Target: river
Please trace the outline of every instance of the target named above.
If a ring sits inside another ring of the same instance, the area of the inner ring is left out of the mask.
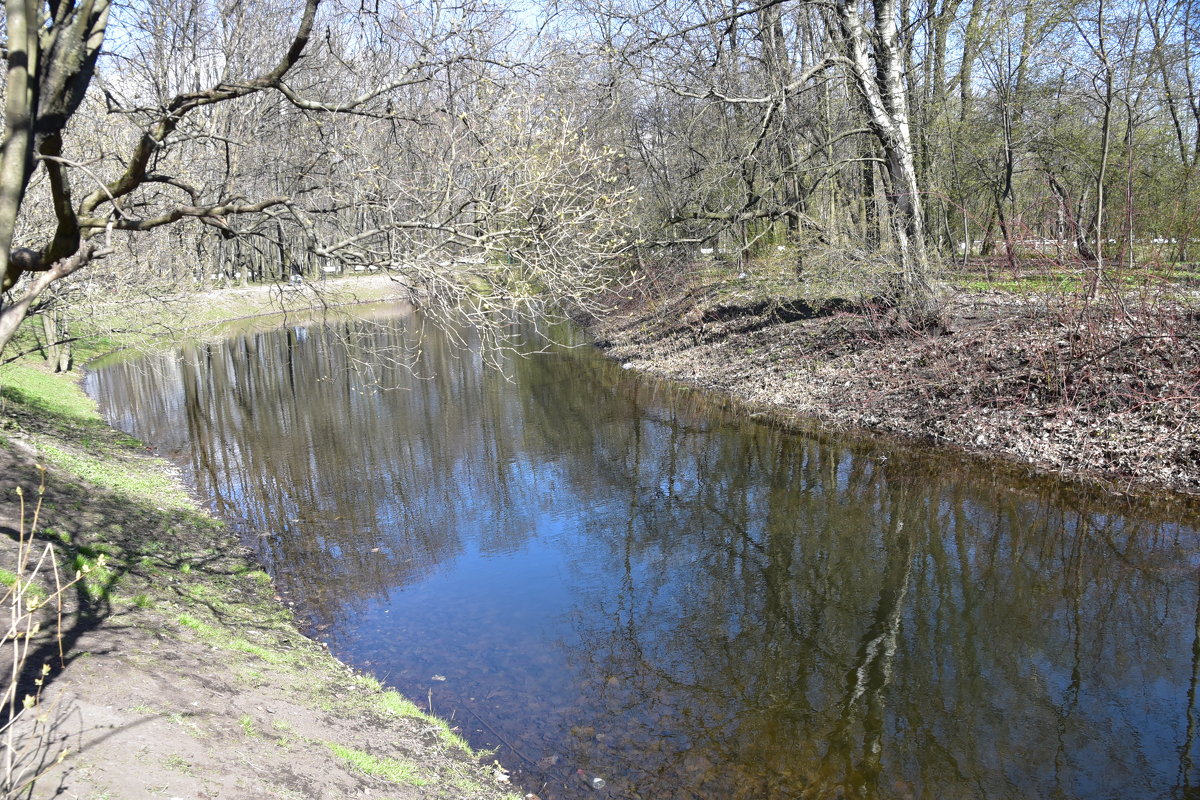
[[[450,333],[413,313],[375,319],[295,324],[243,333],[167,356],[115,361],[91,370],[86,383],[110,421],[177,461],[200,495],[245,538],[320,639],[340,658],[373,674],[458,726],[474,746],[492,749],[521,785],[545,798],[1178,798],[1198,796],[1197,686],[1200,669],[1200,538],[1195,519],[1158,507],[1088,493],[1052,479],[1022,479],[997,466],[878,440],[792,433],[751,419],[706,394],[624,371],[588,347],[537,347],[538,335],[514,328],[537,354],[497,350],[466,327]],[[607,782],[598,793],[578,773]]]

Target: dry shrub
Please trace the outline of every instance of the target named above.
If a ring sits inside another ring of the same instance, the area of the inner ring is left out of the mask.
[[[32,663],[32,653],[46,650],[38,645],[57,640],[59,667],[63,662],[61,636],[64,597],[67,590],[84,576],[82,571],[69,578],[62,576],[53,544],[38,541],[36,536],[45,488],[45,469],[39,466],[42,475],[35,503],[29,515],[24,490],[16,489],[20,499],[20,518],[13,571],[3,573],[7,589],[2,598],[9,615],[9,624],[3,639],[3,662],[5,669],[2,700],[3,721],[0,725],[0,751],[3,761],[0,777],[0,797],[7,799],[25,795],[39,778],[68,755],[66,748],[56,748],[56,728],[61,719],[57,705],[43,701],[43,690],[53,670],[50,662]]]

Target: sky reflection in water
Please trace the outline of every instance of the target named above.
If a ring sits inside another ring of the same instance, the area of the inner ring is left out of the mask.
[[[1152,509],[1087,498],[1050,481],[1019,482],[955,458],[792,434],[738,418],[699,393],[625,373],[585,347],[522,358],[499,354],[502,370],[489,368],[469,330],[466,351],[417,316],[251,333],[186,350],[181,357],[112,364],[89,375],[89,385],[111,419],[174,457],[216,511],[235,523],[334,652],[455,720],[475,746],[491,747],[524,784],[548,799],[595,795],[572,776],[578,768],[608,780],[607,796],[649,798],[1182,797],[1196,791],[1196,645],[1200,613],[1196,530]]]

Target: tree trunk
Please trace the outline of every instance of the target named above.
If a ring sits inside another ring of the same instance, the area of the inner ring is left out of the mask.
[[[40,315],[42,320],[43,328],[47,343],[46,353],[47,359],[53,368],[54,372],[67,372],[71,370],[73,361],[73,353],[70,341],[68,324],[59,310],[49,310]]]
[[[885,193],[893,236],[899,257],[899,273],[893,289],[896,302],[911,320],[925,322],[936,317],[924,220],[909,121],[907,90],[904,80],[904,57],[899,33],[895,0],[874,0],[874,31],[868,31],[855,5],[849,0],[837,0],[837,10],[843,46],[850,76],[865,105],[869,125],[882,150],[885,169]]]

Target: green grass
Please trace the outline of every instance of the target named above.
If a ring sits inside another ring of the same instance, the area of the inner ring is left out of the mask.
[[[241,569],[235,572],[238,576],[265,586],[272,584],[272,579],[270,575],[262,570],[254,568]]]
[[[260,735],[255,728],[253,718],[249,715],[242,715],[239,719],[239,725],[243,732],[243,735],[249,738],[256,738]]]
[[[461,750],[473,759],[476,755],[469,744],[459,735],[453,732],[445,721],[422,710],[410,700],[392,689],[382,693],[374,702],[375,706],[383,713],[397,716],[414,718],[425,722],[435,727],[439,737],[446,746]]]
[[[28,599],[32,600],[39,605],[45,602],[48,598],[48,594],[44,588],[35,584],[25,583],[23,590]],[[15,586],[18,580],[18,575],[8,570],[0,569],[0,585],[11,587]]]
[[[75,320],[73,327],[73,335],[81,337],[70,343],[74,364],[84,364],[92,359],[121,347],[121,342],[104,333],[98,333],[92,319]],[[10,342],[6,352],[6,357],[12,357],[19,353],[24,353],[22,360],[31,363],[46,363],[43,345],[40,334],[41,321],[36,315],[26,319]]]
[[[81,548],[72,561],[72,566],[74,570],[82,575],[82,585],[88,596],[95,600],[106,599],[110,596],[117,578],[117,573],[110,569],[107,560],[107,553],[98,553],[89,548]]]
[[[385,690],[380,682],[372,676],[360,675],[355,677],[355,683],[367,691],[367,696],[361,701],[365,708],[383,716],[393,716],[419,720],[433,727],[436,731],[439,738],[446,746],[459,749],[473,759],[477,756],[466,740],[451,730],[447,722],[423,710],[412,701],[394,690]]]
[[[1015,275],[1007,267],[997,267],[994,271],[991,280],[974,267],[948,276],[950,283],[960,289],[970,291],[1000,291],[1024,295],[1065,294],[1081,292],[1086,275],[1079,270],[1052,268]],[[1104,278],[1106,282],[1115,282],[1126,288],[1136,288],[1148,282],[1158,284],[1180,284],[1200,278],[1200,273],[1191,270],[1152,266],[1148,264],[1131,269],[1124,265],[1112,263],[1105,268]]]
[[[280,605],[274,602],[247,603],[244,595],[233,595],[225,577],[202,576],[208,578],[207,582],[191,583],[176,590],[183,596],[196,605],[205,607],[227,624],[234,626],[244,623],[259,626],[267,625],[284,626],[290,621],[291,617],[288,611]]]
[[[209,643],[227,650],[249,654],[273,665],[289,665],[297,662],[297,657],[278,652],[233,635],[222,629],[203,622],[187,614],[181,614],[176,619],[177,623],[193,631]]]
[[[77,422],[100,423],[101,419],[94,401],[81,390],[72,378],[59,374],[52,373],[27,361],[11,363],[0,368],[0,395],[4,400],[19,403],[33,411]]]
[[[130,458],[131,454],[143,446],[136,438],[112,431],[103,421],[93,400],[86,395],[72,375],[54,374],[29,358],[0,367],[0,406],[21,411],[47,432],[58,434],[57,441],[48,441],[49,436],[38,436],[39,453],[48,463],[66,470],[80,479],[160,508],[191,508],[192,504],[183,488],[168,474],[156,470],[145,461]]]
[[[193,768],[192,764],[182,757],[176,754],[166,756],[163,761],[163,766],[169,769],[180,772],[189,776],[193,776]]]
[[[73,344],[73,352],[75,363],[84,364],[94,359],[118,349],[123,346],[119,340],[108,335],[92,335],[81,339]]]
[[[343,760],[353,768],[365,774],[381,778],[396,783],[415,786],[425,786],[429,781],[420,776],[415,765],[410,762],[386,756],[377,757],[363,751],[329,742],[324,743],[334,755]]]
[[[1015,278],[996,278],[991,280],[981,277],[957,279],[953,281],[954,285],[967,291],[1000,291],[1018,294],[1034,295],[1045,294],[1066,294],[1079,291],[1082,283],[1078,276],[1027,276]]]
[[[147,469],[145,464],[130,464],[110,453],[95,454],[64,449],[47,442],[41,442],[39,448],[47,461],[90,483],[154,505],[159,508],[192,509],[192,504],[186,493],[171,476]]]
[[[273,731],[279,734],[275,740],[276,746],[286,750],[290,750],[295,742],[296,738],[292,726],[284,720],[274,719],[271,725]]]

